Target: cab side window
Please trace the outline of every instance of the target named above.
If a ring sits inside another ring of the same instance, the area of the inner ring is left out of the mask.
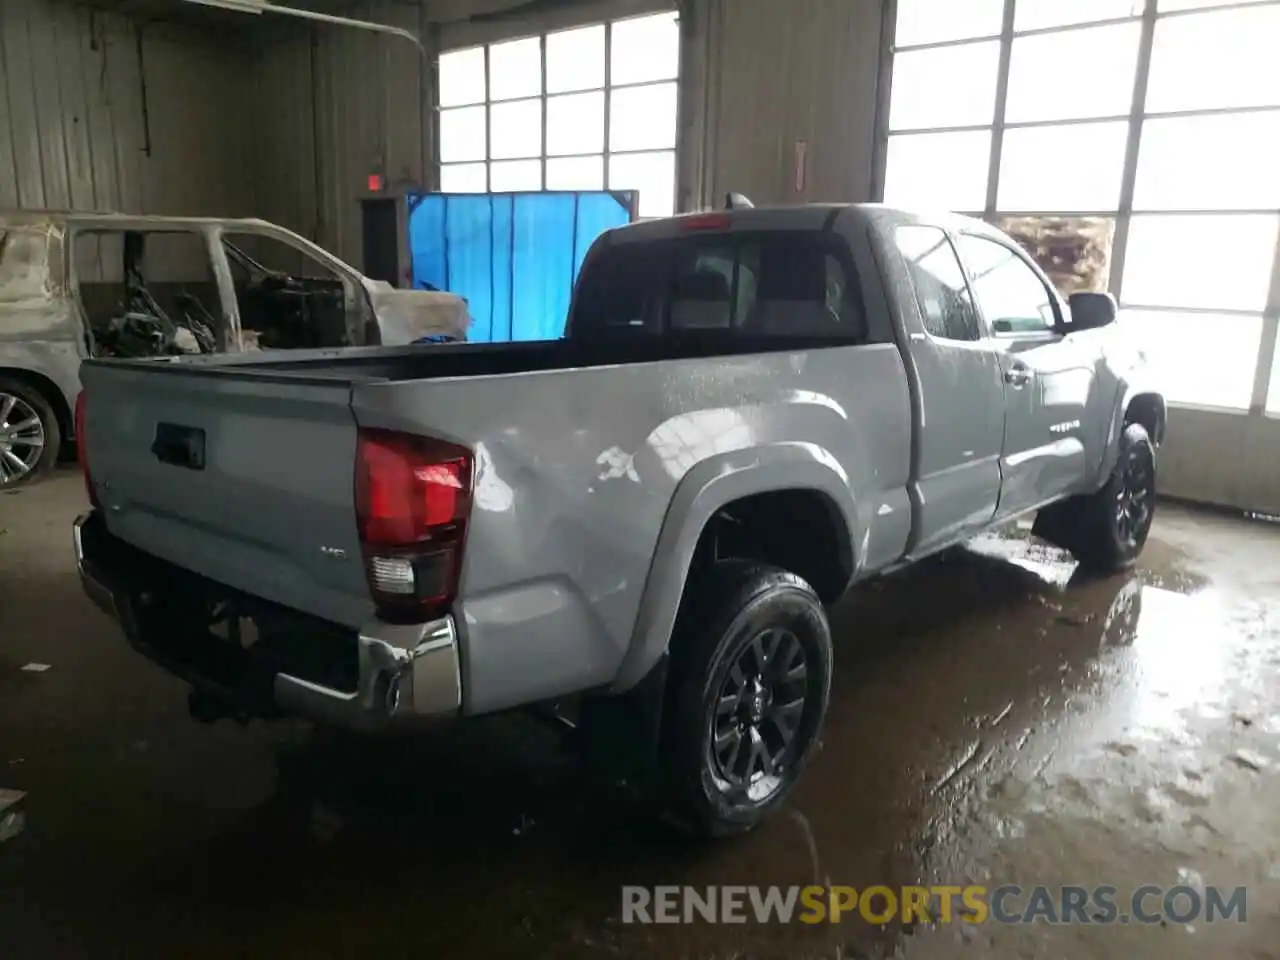
[[[1007,337],[1051,331],[1057,323],[1057,313],[1053,298],[1045,284],[1027,263],[1010,248],[991,239],[969,235],[961,235],[958,243],[977,301],[995,337]]]
[[[935,338],[948,340],[973,341],[980,339],[980,327],[961,264],[945,232],[940,228],[918,225],[905,225],[894,230],[895,243],[907,266],[926,330]]]

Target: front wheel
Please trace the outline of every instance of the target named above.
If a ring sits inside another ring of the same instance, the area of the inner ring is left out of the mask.
[[[1121,436],[1117,462],[1106,484],[1096,493],[1079,501],[1078,534],[1072,549],[1077,559],[1088,572],[1111,575],[1132,566],[1143,549],[1153,523],[1156,494],[1156,464],[1154,447],[1145,428],[1138,423],[1129,423]]]
[[[670,817],[686,830],[708,836],[723,836],[747,831],[776,811],[794,787],[819,738],[829,699],[832,655],[829,627],[820,599],[804,580],[783,570],[760,564],[731,561],[717,564],[688,584],[672,641],[671,672],[662,729],[660,758]]]

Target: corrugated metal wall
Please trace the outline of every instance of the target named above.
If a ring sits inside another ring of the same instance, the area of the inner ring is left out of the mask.
[[[719,202],[728,189],[744,193],[756,202],[851,201],[870,199],[875,135],[876,87],[880,64],[881,0],[695,0],[684,5],[686,82],[683,92],[682,196],[689,204]]]
[[[0,0],[0,206],[109,208],[140,212],[263,216],[297,230],[359,265],[359,199],[370,172],[381,171],[390,182],[430,183],[432,172],[430,68],[413,45],[402,39],[342,27],[257,17],[237,32],[214,27],[139,21],[57,0]],[[717,200],[727,188],[743,191],[758,201],[861,199],[869,196],[880,22],[879,0],[685,0],[680,199],[686,208]],[[344,15],[413,29],[431,44],[431,15],[456,20],[472,9],[491,11],[512,0],[456,0],[423,4],[395,0],[363,0],[342,8]],[[795,191],[795,141],[807,141],[808,157],[803,186]],[[637,0],[586,5],[600,15],[635,13]],[[523,21],[514,19],[490,30],[518,36]]]
[[[247,117],[249,49],[237,36],[166,23],[143,24],[123,16],[50,0],[0,0],[0,207],[68,207],[176,214],[248,214],[253,208],[253,182],[245,175],[252,143]]]
[[[371,172],[382,172],[389,182],[425,183],[431,172],[429,65],[416,48],[404,39],[337,26],[301,24],[280,19],[255,32],[253,62],[257,133],[255,183],[258,214],[311,237],[348,261],[360,264],[359,198]],[[425,32],[426,22],[421,7],[388,0],[372,0],[343,9],[343,15]]]

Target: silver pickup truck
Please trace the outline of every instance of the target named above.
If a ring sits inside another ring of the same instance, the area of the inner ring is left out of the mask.
[[[91,360],[84,365],[76,434],[93,510],[77,521],[74,542],[84,587],[142,654],[190,682],[198,717],[291,715],[363,729],[561,701],[578,702],[581,739],[647,766],[671,819],[717,836],[748,829],[782,804],[818,740],[827,708],[833,651],[825,609],[853,585],[1037,510],[1036,531],[1102,574],[1130,566],[1143,546],[1154,514],[1155,451],[1165,428],[1165,402],[1143,382],[1140,354],[1115,324],[1116,302],[1106,294],[1076,294],[1065,304],[1030,259],[1003,234],[975,220],[848,205],[735,210],[632,224],[606,233],[592,247],[578,281],[564,341],[147,360]]]

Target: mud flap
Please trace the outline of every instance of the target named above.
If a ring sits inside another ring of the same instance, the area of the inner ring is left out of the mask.
[[[579,724],[581,755],[591,772],[612,782],[624,781],[630,786],[643,789],[652,784],[655,774],[669,657],[665,654],[635,687],[622,694],[606,697],[588,697],[581,703]]]
[[[1073,499],[1046,506],[1037,512],[1032,529],[1032,535],[1064,550],[1073,551],[1076,542],[1079,523],[1079,515],[1078,506]]]

